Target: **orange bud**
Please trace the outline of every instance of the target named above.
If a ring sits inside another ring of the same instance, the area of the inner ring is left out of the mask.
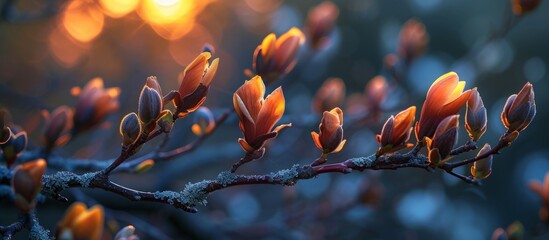
[[[74,202],[67,210],[62,220],[58,224],[56,232],[56,238],[65,239],[85,239],[96,240],[100,239],[103,231],[104,215],[103,209],[100,205],[96,205],[89,209],[81,202]]]
[[[454,146],[457,142],[458,138],[459,115],[451,115],[440,122],[436,130],[432,139],[426,138],[427,145],[429,152],[429,160],[431,164],[439,164],[440,162],[444,162],[449,155]]]
[[[80,92],[79,88],[76,92],[79,94],[78,102],[73,115],[74,129],[75,132],[80,132],[88,130],[98,125],[110,114],[118,110],[119,106],[118,97],[120,93],[120,88],[110,88],[104,89],[102,78],[95,78],[90,80]]]
[[[329,36],[333,30],[334,26],[339,14],[339,9],[334,3],[327,1],[321,3],[309,11],[305,28],[308,38],[310,39],[311,45],[314,49],[320,49],[326,46],[329,41]]]
[[[274,33],[272,33],[265,37],[261,45],[256,48],[253,58],[253,68],[256,74],[261,76],[267,84],[269,84],[275,81],[280,77],[290,72],[297,62],[296,56],[301,46],[305,40],[303,33],[297,28],[293,27],[287,32],[282,35],[277,39]]]
[[[474,162],[474,163],[470,170],[472,175],[476,179],[484,179],[488,177],[491,173],[492,171],[492,167],[493,155],[490,155],[490,156],[479,160]],[[483,148],[478,152],[477,156],[479,156],[491,150],[491,146],[489,144],[485,144]]]
[[[342,79],[338,78],[330,78],[325,81],[317,92],[313,99],[312,106],[313,110],[320,113],[334,108],[340,105],[343,101],[345,97],[345,85]]]
[[[339,108],[336,107],[330,111],[325,111],[321,120],[319,127],[319,133],[311,132],[312,137],[315,144],[324,154],[333,153],[337,153],[342,149],[346,142],[346,140],[343,140],[343,111]]]
[[[401,29],[399,36],[398,48],[397,51],[399,56],[404,59],[408,62],[410,62],[425,52],[429,39],[428,33],[426,31],[424,24],[415,19],[410,19],[405,23]]]
[[[466,104],[465,127],[472,141],[477,141],[485,133],[487,126],[487,115],[486,108],[484,107],[482,99],[476,88],[472,88],[469,99]]]
[[[159,118],[163,108],[162,98],[158,92],[154,89],[146,85],[143,87],[139,97],[138,112],[139,119],[142,121],[145,126],[156,123],[157,119]]]
[[[440,122],[449,116],[457,114],[461,108],[465,105],[470,96],[471,90],[463,91],[465,85],[465,81],[459,81],[458,75],[454,72],[450,72],[438,78],[431,86],[428,92],[422,108],[419,121],[416,125],[415,132],[418,141],[422,141],[424,137],[432,138]]]
[[[39,192],[41,191],[42,185],[41,181],[46,169],[46,161],[43,159],[40,159],[33,161],[22,164],[18,166],[14,169],[14,174],[12,178],[11,183],[13,189],[16,197],[15,202],[16,206],[22,211],[27,212],[34,208],[36,205],[35,199]]]
[[[379,155],[390,152],[399,150],[407,146],[406,142],[408,141],[412,130],[412,125],[415,119],[416,107],[412,106],[405,110],[400,112],[396,116],[392,116],[387,120],[382,129],[381,134],[376,136],[377,141],[380,143],[380,147],[377,151],[378,156]]]
[[[503,123],[508,130],[509,133],[515,131],[519,132],[525,129],[532,121],[536,114],[536,106],[534,96],[533,86],[528,81],[524,86],[518,94],[514,94],[509,97],[506,103],[502,112],[501,117]]]
[[[199,107],[200,107],[205,100],[212,81],[217,71],[219,58],[214,59],[211,64],[207,61],[211,58],[211,53],[207,52],[203,52],[198,55],[192,63],[188,65],[180,75],[180,86],[178,91],[173,100],[178,112],[181,117],[185,116],[189,113],[194,111]]]
[[[7,128],[10,132],[10,136],[8,140],[4,143],[0,145],[4,159],[6,161],[8,169],[12,165],[23,152],[26,148],[28,140],[27,133],[23,131],[16,133],[11,129]]]
[[[244,135],[244,138],[240,138],[239,142],[242,148],[247,152],[253,152],[263,148],[267,140],[275,138],[280,130],[285,127],[291,126],[291,124],[286,124],[280,125],[273,129],[274,125],[278,122],[284,113],[285,103],[283,92],[281,87],[276,89],[264,99],[265,90],[265,86],[260,76],[256,76],[246,82],[233,94],[233,105],[240,120],[240,128]]]
[[[531,12],[536,9],[541,2],[541,0],[511,0],[512,2],[512,9],[514,14],[518,16]]]
[[[47,116],[43,134],[43,141],[46,148],[49,149],[53,148],[55,146],[60,146],[64,144],[69,140],[70,136],[69,132],[73,126],[72,117],[73,119],[73,110],[68,107],[63,105],[55,109],[51,114],[47,114]]]
[[[119,131],[123,139],[123,145],[126,146],[134,143],[138,140],[141,135],[142,130],[142,126],[140,121],[136,113],[134,112],[127,114],[121,121]]]

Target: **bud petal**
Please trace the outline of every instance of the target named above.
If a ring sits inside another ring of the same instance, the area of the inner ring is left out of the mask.
[[[46,148],[50,149],[57,145],[58,146],[62,145],[68,141],[70,137],[69,132],[73,125],[73,120],[72,122],[73,114],[73,110],[66,106],[60,106],[53,111],[49,116],[46,121],[44,129],[43,138],[44,144]]]
[[[526,83],[525,85],[518,94],[514,94],[509,97],[505,105],[501,115],[502,121],[505,126],[508,130],[508,132],[518,131],[519,132],[525,129],[532,121],[536,114],[536,107],[534,93],[532,84]]]
[[[137,240],[139,239],[137,235],[134,234],[136,228],[131,225],[128,225],[122,229],[115,235],[114,240]]]
[[[448,117],[441,121],[437,128],[435,132],[432,140],[427,141],[427,145],[430,152],[431,151],[437,148],[437,151],[440,156],[440,160],[443,161],[448,157],[452,149],[457,142],[458,132],[459,119],[459,115],[453,115]]]
[[[491,174],[492,170],[492,163],[493,157],[491,154],[489,157],[481,159],[475,162],[474,163],[470,170],[472,175],[475,179],[484,179],[488,177]],[[478,156],[479,156],[491,150],[491,146],[489,144],[485,144],[483,148],[481,149],[477,155]]]
[[[163,108],[162,99],[159,93],[155,89],[148,87],[150,86],[145,85],[142,90],[140,96],[139,100],[138,113],[140,120],[145,124],[143,125],[148,125],[156,121],[159,116]]]
[[[312,103],[312,107],[315,112],[321,113],[325,111],[328,111],[342,104],[344,100],[345,96],[345,85],[342,79],[338,78],[329,78],[324,82],[315,95]]]
[[[142,173],[146,172],[152,168],[154,166],[155,162],[155,161],[151,159],[147,159],[139,164],[139,165],[134,168],[134,172],[138,173]]]
[[[538,6],[540,4],[541,0],[512,0],[512,9],[514,14],[518,16],[534,11]]]
[[[485,133],[487,126],[487,115],[486,108],[484,107],[482,99],[475,87],[471,92],[467,105],[465,119],[465,127],[472,141],[477,141]]]
[[[344,144],[345,144],[346,140],[343,140],[343,130],[342,126],[343,122],[343,111],[339,108],[336,107],[330,111],[325,111],[321,120],[319,127],[319,131],[318,136],[316,133],[312,133],[313,140],[315,141],[315,145],[320,145],[319,149],[323,151],[323,153],[335,153],[340,151]]]
[[[44,173],[46,169],[46,161],[42,159],[39,159],[34,161],[25,163],[19,166],[14,170],[14,174],[11,183],[13,189],[16,196],[15,205],[21,210],[27,212],[34,208],[36,204],[35,198],[41,190],[42,186],[41,180]]]
[[[119,131],[123,139],[123,145],[126,146],[132,144],[133,144],[138,140],[141,135],[142,129],[141,123],[136,113],[133,112],[128,114],[121,120]]]
[[[17,133],[12,132],[12,130],[8,128],[11,136],[6,143],[0,145],[5,162],[6,161],[8,169],[12,165],[26,148],[28,140],[26,131],[22,131]]]
[[[163,96],[160,84],[159,83],[156,76],[151,76],[147,78],[146,82],[146,86],[147,86],[157,91],[162,98]]]

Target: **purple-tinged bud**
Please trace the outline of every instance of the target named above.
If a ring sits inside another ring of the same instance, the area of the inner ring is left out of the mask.
[[[61,146],[65,144],[70,138],[70,131],[73,126],[73,110],[65,105],[58,107],[50,114],[45,111],[46,121],[43,134],[43,142],[46,148],[47,149],[51,149],[56,146]]]
[[[408,62],[412,61],[424,53],[427,47],[429,40],[429,36],[427,32],[424,24],[415,19],[409,19],[402,27],[399,36],[398,48],[397,51],[399,56],[404,59]]]
[[[126,146],[132,144],[133,144],[138,140],[141,135],[142,130],[142,126],[140,121],[136,113],[133,112],[128,114],[121,120],[119,131],[123,139],[123,145]]]
[[[75,108],[73,117],[74,127],[73,132],[77,133],[85,131],[97,126],[109,115],[119,109],[118,97],[120,94],[120,89],[116,87],[104,89],[103,79],[99,78],[94,78],[87,83],[83,89],[75,87],[71,90],[71,94],[79,96],[78,102]]]
[[[501,117],[503,123],[508,130],[508,132],[512,132],[516,131],[519,132],[525,129],[532,121],[536,114],[536,107],[534,93],[532,84],[528,82],[524,86],[518,94],[514,94],[509,97],[506,103],[502,112]]]
[[[492,170],[493,155],[491,155],[487,157],[474,162],[474,163],[470,170],[472,175],[475,179],[484,179],[488,177],[491,174]],[[486,153],[486,152],[491,151],[491,147],[489,144],[485,144],[483,148],[478,152],[477,156],[479,156]]]
[[[328,78],[321,86],[316,93],[313,99],[312,104],[313,111],[318,113],[322,113],[325,111],[329,111],[334,108],[341,105],[345,98],[345,85],[342,79],[338,78]]]
[[[306,30],[307,38],[309,38],[313,49],[321,49],[327,46],[330,40],[329,37],[335,25],[335,23],[339,15],[339,10],[337,6],[333,3],[326,0],[310,10],[308,14],[305,28]]]
[[[146,85],[142,89],[139,99],[138,112],[138,116],[145,126],[149,126],[151,123],[155,123],[159,117],[162,111],[163,106],[162,103],[162,99],[159,93],[154,89]]]
[[[192,131],[195,135],[200,136],[207,134],[208,134],[214,129],[215,125],[215,121],[212,112],[206,107],[199,107],[195,113],[194,116],[194,123],[191,128]]]
[[[383,76],[378,75],[370,80],[366,86],[365,89],[365,93],[368,100],[368,104],[370,108],[379,109],[381,105],[385,100],[387,97],[389,86],[386,80]]]
[[[486,132],[487,124],[487,112],[485,107],[484,107],[482,99],[476,88],[473,88],[470,95],[466,105],[465,127],[472,141],[476,141]]]
[[[147,86],[157,91],[160,96],[163,97],[163,96],[160,84],[159,83],[156,76],[151,76],[147,78],[146,82],[146,86]]]
[[[429,152],[428,156],[430,163],[435,165],[444,162],[449,155],[454,146],[457,142],[458,138],[459,115],[451,115],[442,120],[439,124],[436,130],[432,139],[427,137],[426,141]]]

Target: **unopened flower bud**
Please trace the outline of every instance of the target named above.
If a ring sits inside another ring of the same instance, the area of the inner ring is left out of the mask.
[[[162,90],[160,85],[158,81],[156,76],[151,76],[147,78],[146,82],[146,86],[147,86],[157,91],[160,96],[163,97]]]
[[[485,107],[484,107],[482,99],[476,88],[472,89],[466,105],[465,127],[472,141],[476,141],[486,132],[487,124],[487,112]]]
[[[512,9],[514,14],[518,16],[531,12],[536,9],[541,2],[541,0],[511,0],[512,2]]]
[[[342,79],[338,78],[329,78],[324,82],[315,95],[312,102],[312,107],[315,112],[321,113],[325,111],[328,111],[342,104],[344,100],[345,96],[345,85]]]
[[[72,122],[73,114],[73,110],[66,106],[61,106],[57,108],[50,114],[46,112],[46,121],[44,129],[43,137],[43,141],[46,149],[50,149],[56,146],[60,146],[66,143],[70,138],[70,134],[69,132],[73,125],[73,120]]]
[[[36,202],[35,198],[41,190],[42,186],[41,180],[44,173],[46,169],[46,161],[43,159],[39,159],[34,161],[28,162],[20,165],[14,170],[14,174],[11,181],[11,184],[15,194],[15,204],[21,211],[28,212],[36,206]]]
[[[80,96],[74,112],[73,118],[74,126],[73,132],[77,133],[85,131],[97,126],[110,114],[118,110],[119,108],[118,96],[120,95],[120,89],[116,87],[104,89],[103,79],[99,78],[94,78],[87,83],[83,89],[76,87],[71,90],[72,94]]]
[[[440,122],[436,130],[432,139],[426,137],[426,142],[428,147],[429,153],[428,155],[430,163],[436,165],[445,162],[455,144],[457,143],[458,137],[459,115],[453,115],[446,118]]]
[[[370,108],[374,108],[379,109],[381,105],[385,100],[386,99],[389,87],[387,82],[385,78],[382,76],[378,75],[370,80],[366,86],[365,91],[366,97],[367,97]]]
[[[215,125],[215,121],[212,112],[206,107],[201,107],[195,112],[194,119],[194,123],[191,128],[193,133],[198,136],[202,136],[203,135],[208,134],[214,129]]]
[[[397,51],[399,56],[409,62],[413,61],[416,58],[424,53],[427,47],[429,37],[424,24],[415,19],[409,19],[402,27],[399,36],[398,48]]]
[[[306,30],[307,36],[310,40],[313,49],[321,49],[325,47],[329,42],[329,37],[334,27],[339,14],[339,9],[334,3],[327,1],[321,3],[309,11],[305,28]]]
[[[138,112],[138,116],[145,126],[149,126],[151,123],[155,123],[162,111],[163,106],[162,103],[162,99],[159,93],[154,89],[146,85],[142,89],[139,99]]]
[[[121,120],[119,131],[123,139],[123,145],[126,146],[134,143],[138,140],[141,135],[142,129],[141,123],[136,113],[133,112],[128,114]]]
[[[325,154],[332,153],[337,153],[342,149],[346,142],[343,138],[343,111],[339,108],[335,108],[330,111],[325,111],[322,118],[321,122],[319,126],[319,133],[311,132],[312,137],[316,146]]]
[[[131,225],[128,225],[122,229],[115,235],[114,240],[138,240],[139,238],[138,236],[134,234],[135,230],[135,227]]]
[[[5,160],[8,168],[13,164],[26,148],[28,140],[26,131],[22,131],[15,134],[9,127],[11,137],[3,144],[0,144],[0,148],[2,149],[2,153]]]
[[[501,117],[503,123],[508,130],[508,132],[512,132],[516,131],[519,132],[525,129],[532,121],[536,114],[536,106],[534,96],[534,92],[532,84],[526,83],[525,85],[518,94],[514,94],[509,97],[506,103],[502,112]]]
[[[376,153],[379,155],[390,152],[399,150],[405,147],[409,146],[406,142],[408,141],[412,130],[412,125],[415,119],[416,107],[412,106],[405,110],[400,112],[396,116],[392,116],[387,120],[382,129],[381,134],[376,135],[376,139],[380,145],[380,146]]]
[[[474,163],[470,170],[472,175],[475,179],[484,179],[488,177],[491,174],[492,170],[493,155],[491,155],[487,157],[474,162]],[[485,144],[483,148],[478,152],[477,156],[479,156],[491,150],[491,146],[489,144]]]
[[[81,202],[74,202],[67,210],[62,220],[58,224],[56,231],[56,239],[100,239],[103,231],[104,215],[103,209],[100,205],[96,205],[89,209]]]

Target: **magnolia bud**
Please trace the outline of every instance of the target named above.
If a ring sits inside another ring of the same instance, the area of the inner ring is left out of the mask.
[[[203,134],[208,134],[212,131],[215,126],[215,121],[212,112],[206,107],[201,107],[195,112],[194,119],[194,123],[192,126],[192,131],[195,135],[200,136],[205,135]]]
[[[133,112],[128,114],[121,120],[119,131],[123,139],[123,145],[126,146],[132,144],[133,144],[138,140],[141,135],[142,129],[141,122],[140,122],[136,113]]]
[[[55,146],[60,146],[66,143],[70,138],[69,130],[72,128],[73,124],[72,117],[73,119],[73,110],[66,106],[60,106],[54,110],[51,114],[45,113],[47,117],[46,122],[44,129],[43,138],[44,143],[47,149],[51,149]]]
[[[335,153],[340,152],[346,142],[343,138],[343,130],[342,126],[343,122],[343,114],[342,110],[338,108],[335,108],[330,111],[324,111],[322,119],[319,128],[319,133],[311,132],[312,137],[316,146],[326,154],[331,153]]]
[[[407,140],[408,142],[412,129],[412,124],[414,123],[415,117],[416,107],[412,106],[405,110],[400,112],[396,116],[392,116],[387,120],[382,129],[381,134],[376,135],[376,139],[380,144],[380,148],[376,151],[377,155],[399,150],[405,147],[408,147]]]
[[[526,83],[519,93],[511,95],[508,99],[506,103],[502,112],[501,117],[503,123],[508,130],[508,132],[518,131],[519,132],[525,129],[532,121],[536,114],[536,106],[534,97],[534,93],[532,84]]]
[[[345,98],[345,85],[342,79],[338,78],[330,78],[326,80],[318,90],[315,95],[312,102],[312,107],[315,112],[321,113],[325,111],[328,111],[342,104]]]
[[[159,117],[163,107],[162,103],[162,99],[159,93],[154,89],[146,85],[142,89],[139,99],[138,114],[140,119],[146,127],[147,126],[152,123],[156,122],[157,118]]]
[[[19,166],[14,170],[14,174],[11,181],[11,184],[15,194],[15,204],[21,211],[27,212],[34,208],[36,204],[35,198],[41,190],[42,186],[41,180],[44,173],[46,169],[46,161],[43,159],[39,159],[34,161],[25,163]]]
[[[151,76],[147,78],[146,82],[146,86],[147,86],[157,91],[158,93],[161,97],[163,96],[160,84],[158,82],[156,76]]]
[[[104,215],[103,209],[100,205],[96,205],[89,209],[81,202],[74,202],[67,210],[62,220],[58,223],[56,231],[56,238],[61,239],[100,239],[103,231]]]
[[[446,118],[440,122],[434,134],[433,139],[427,137],[426,140],[429,152],[429,161],[433,164],[438,164],[446,159],[449,155],[452,149],[457,142],[458,137],[459,115],[453,115]]]
[[[474,162],[474,163],[470,170],[472,175],[475,179],[484,179],[488,177],[491,173],[492,171],[492,165],[493,155],[491,155],[487,157]],[[483,148],[478,152],[477,156],[479,156],[491,150],[491,146],[489,144],[485,144]]]
[[[476,88],[472,89],[466,105],[465,127],[472,141],[476,141],[486,132],[487,124],[487,112],[485,107],[484,107],[482,99]]]

